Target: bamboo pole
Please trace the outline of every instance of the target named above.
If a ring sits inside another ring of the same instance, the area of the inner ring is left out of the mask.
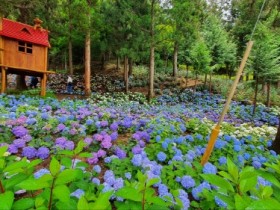
[[[227,112],[233,96],[241,76],[247,60],[248,58],[253,45],[253,41],[249,41],[247,44],[246,50],[245,52],[239,68],[234,82],[232,85],[231,90],[229,94],[225,105],[221,114],[218,122],[214,128],[213,128],[208,144],[201,160],[201,164],[203,165],[208,162],[210,156],[214,147],[217,137],[220,131],[220,126],[224,119],[225,115]]]
[[[5,67],[2,66],[1,69],[1,84],[2,82],[1,87],[1,94],[5,93],[6,91],[6,84],[7,78],[6,80],[7,74],[6,76],[6,71]]]

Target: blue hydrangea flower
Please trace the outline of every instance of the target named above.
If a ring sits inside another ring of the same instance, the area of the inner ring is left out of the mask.
[[[100,173],[101,171],[101,167],[99,165],[95,165],[93,168],[93,171],[97,172],[95,173]]]
[[[195,186],[195,182],[193,178],[191,176],[185,175],[187,176],[183,176],[181,180],[181,183],[183,187],[187,189],[191,188]]]
[[[77,190],[71,193],[70,196],[77,197],[75,198],[81,199],[79,198],[85,194],[84,190],[80,189],[77,189]]]
[[[219,165],[223,165],[227,163],[227,158],[223,156],[219,158]]]
[[[93,183],[97,185],[100,185],[100,180],[98,178],[94,177],[92,180]]]
[[[164,162],[165,161],[167,157],[165,153],[164,152],[160,152],[157,154],[157,158],[160,162]]]
[[[132,159],[131,161],[134,166],[140,166],[142,163],[142,158],[141,154],[135,154]]]
[[[158,142],[161,140],[161,136],[157,135],[155,139],[157,143]]]
[[[131,173],[130,172],[126,172],[125,175],[126,178],[130,180],[131,178]]]
[[[122,178],[117,178],[114,183],[113,186],[114,190],[117,190],[123,187],[124,186],[124,182]]]
[[[216,166],[215,166],[212,164],[208,162],[204,165],[203,169],[203,173],[208,174],[216,174],[217,173],[217,169]]]
[[[258,161],[253,161],[252,164],[255,169],[257,169],[261,168],[262,164]]]
[[[214,199],[216,204],[220,207],[226,208],[227,206],[227,205],[224,201],[219,198],[220,197],[215,196],[215,198]]]
[[[181,209],[184,210],[188,210],[190,206],[190,201],[188,197],[188,195],[184,190],[180,189],[179,191],[179,195],[178,197],[181,201],[183,206],[182,207]]]
[[[50,171],[48,170],[49,169],[43,168],[34,173],[34,177],[35,179],[39,179],[41,177],[46,174],[50,174]]]

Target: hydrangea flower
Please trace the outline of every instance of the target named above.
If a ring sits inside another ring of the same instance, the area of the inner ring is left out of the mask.
[[[36,156],[41,159],[45,159],[48,158],[50,150],[49,152],[49,149],[46,147],[40,147],[37,152]]]
[[[219,161],[219,165],[223,165],[227,163],[227,158],[223,156],[221,157],[220,157],[218,161]]]
[[[117,178],[114,183],[113,186],[114,190],[117,190],[123,187],[124,186],[124,182],[122,178]]]
[[[93,171],[97,172],[95,173],[100,173],[101,171],[101,167],[99,165],[95,165],[93,168]]]
[[[135,154],[131,160],[132,164],[135,166],[140,166],[142,163],[142,158],[141,154]]]
[[[160,152],[157,154],[157,158],[160,162],[164,162],[165,161],[167,157],[165,153],[164,152]]]
[[[215,166],[212,164],[208,162],[204,165],[203,169],[203,173],[208,174],[216,174],[217,173],[217,169],[216,166]]]
[[[130,172],[126,172],[125,175],[126,178],[130,180],[131,178],[131,173]]]
[[[179,191],[179,195],[178,197],[181,201],[183,206],[182,207],[181,209],[184,210],[188,210],[190,206],[190,200],[188,199],[188,195],[184,190],[180,189]]]
[[[181,183],[183,187],[187,189],[191,188],[195,186],[195,182],[193,178],[191,176],[185,175],[187,176],[183,176],[181,180]]]
[[[115,151],[116,156],[120,159],[124,159],[126,156],[126,152],[120,148],[118,146]]]
[[[224,201],[219,198],[220,197],[215,196],[215,198],[214,199],[216,204],[220,207],[226,208],[227,206],[227,205]]]
[[[28,131],[25,127],[21,126],[17,126],[12,129],[12,133],[17,137],[22,137],[28,134]]]
[[[94,177],[92,180],[93,183],[97,185],[100,185],[100,180],[98,178]]]
[[[24,147],[22,151],[22,155],[30,159],[34,158],[35,156],[36,158],[37,151],[34,147],[30,147],[30,146],[28,147]]]
[[[46,174],[50,174],[50,171],[48,170],[49,169],[43,168],[34,173],[34,177],[35,179],[39,179],[41,177]]]
[[[70,196],[77,197],[75,198],[81,199],[79,198],[85,194],[84,190],[80,189],[77,189],[77,190],[71,193]]]

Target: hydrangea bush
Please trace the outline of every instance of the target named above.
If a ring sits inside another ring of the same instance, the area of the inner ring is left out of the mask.
[[[274,151],[268,149],[276,132],[275,126],[279,123],[275,111],[261,105],[257,107],[256,114],[252,116],[252,106],[233,102],[223,124],[213,152],[208,163],[203,166],[199,162],[205,150],[211,130],[217,121],[225,101],[221,96],[200,92],[193,93],[189,91],[180,92],[167,90],[149,105],[142,94],[96,95],[86,100],[64,100],[33,98],[22,96],[0,95],[0,203],[7,209],[66,209],[105,209],[109,208],[164,209],[212,208],[255,209],[280,206],[279,157]]]

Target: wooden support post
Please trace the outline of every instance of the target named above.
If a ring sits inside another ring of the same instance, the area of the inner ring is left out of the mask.
[[[6,76],[6,71],[5,67],[2,66],[1,69],[1,94],[5,93],[6,91],[6,84],[7,78],[6,80],[7,74]]]
[[[46,94],[46,80],[47,76],[46,78],[46,73],[44,73],[41,79],[41,96],[43,96],[43,98]]]

